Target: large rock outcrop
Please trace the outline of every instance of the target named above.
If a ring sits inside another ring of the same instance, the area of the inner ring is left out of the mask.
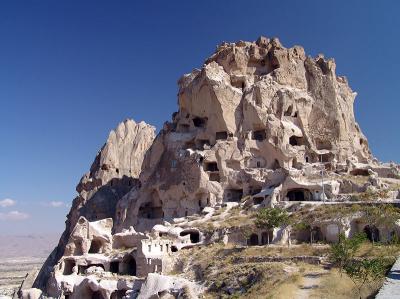
[[[63,255],[74,228],[77,224],[78,220],[82,216],[91,221],[109,218],[114,218],[116,205],[119,199],[123,197],[130,189],[140,184],[138,179],[145,154],[155,138],[155,127],[149,125],[144,122],[137,123],[132,120],[128,119],[118,125],[116,129],[111,131],[107,140],[102,148],[98,153],[88,173],[83,176],[76,188],[78,195],[74,200],[66,221],[66,228],[61,238],[57,247],[48,258],[41,270],[34,284],[34,287],[45,289],[51,272],[53,267]]]
[[[110,297],[151,298],[181,294],[185,292],[196,294],[202,290],[196,285],[181,279],[164,276],[174,263],[173,254],[181,249],[223,240],[246,244],[240,229],[231,229],[231,236],[223,229],[208,237],[196,224],[212,221],[213,213],[224,205],[229,209],[235,206],[256,209],[263,206],[284,205],[290,201],[344,201],[350,193],[387,188],[381,178],[400,179],[400,169],[397,165],[379,163],[371,154],[366,140],[354,118],[353,105],[356,93],[351,90],[346,79],[335,74],[335,62],[320,55],[315,58],[308,57],[301,46],[285,49],[278,40],[261,37],[255,42],[222,43],[201,68],[183,76],[179,81],[178,110],[155,138],[153,126],[128,120],[111,132],[106,143],[98,154],[89,172],[83,176],[77,187],[78,195],[74,200],[59,244],[43,267],[33,286],[52,296],[68,296],[72,298]],[[284,227],[271,234],[271,241],[282,240],[289,236]],[[328,240],[335,240],[338,231],[329,226]],[[369,177],[365,179],[352,180],[354,176]]]
[[[224,43],[218,47],[216,53],[206,60],[202,68],[183,76],[179,81],[179,111],[174,113],[172,122],[167,122],[149,150],[140,179],[142,183],[142,189],[133,189],[118,203],[117,230],[133,225],[144,231],[161,220],[187,216],[201,211],[204,207],[258,193],[261,189],[282,184],[291,169],[301,169],[320,161],[328,163],[331,170],[345,170],[357,163],[370,163],[372,158],[367,141],[354,118],[353,105],[356,93],[351,90],[346,79],[335,74],[335,61],[320,56],[313,58],[306,56],[302,47],[284,48],[277,39],[261,38],[254,42]],[[281,200],[287,195],[282,193]]]

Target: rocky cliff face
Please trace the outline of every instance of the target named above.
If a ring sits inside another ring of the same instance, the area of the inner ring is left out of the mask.
[[[79,194],[74,200],[66,221],[66,229],[62,235],[58,245],[46,262],[35,282],[34,286],[42,289],[46,287],[52,268],[64,253],[70,236],[80,217],[82,216],[92,221],[99,219],[114,218],[116,205],[118,201],[134,186],[139,186],[139,176],[145,154],[155,138],[155,127],[142,122],[138,123],[132,120],[128,119],[118,125],[116,129],[111,131],[107,140],[100,151],[98,152],[89,172],[82,177],[76,189]]]
[[[118,125],[116,129],[110,132],[107,141],[97,155],[91,167],[89,172],[82,177],[76,189],[79,195],[74,201],[73,206],[69,215],[69,220],[73,227],[80,216],[84,216],[90,220],[94,220],[114,217],[116,203],[121,198],[134,186],[139,184],[138,178],[141,171],[142,164],[145,154],[155,138],[155,128],[143,122],[136,123],[132,120],[126,120]]]
[[[190,282],[148,274],[153,273],[165,274],[174,263],[172,254],[183,248],[211,242],[217,237],[206,238],[199,228],[189,222],[192,216],[206,215],[203,220],[211,219],[213,211],[224,205],[244,205],[255,210],[261,207],[271,207],[295,201],[344,201],[349,193],[386,188],[380,177],[399,178],[399,166],[382,164],[372,157],[367,142],[354,118],[353,105],[356,94],[349,88],[346,78],[335,75],[335,62],[320,55],[315,58],[307,57],[302,47],[284,48],[278,40],[261,37],[255,42],[222,43],[201,68],[183,76],[179,81],[178,110],[155,138],[153,126],[128,120],[120,124],[116,130],[111,132],[106,143],[98,154],[90,170],[81,180],[77,187],[79,195],[75,198],[66,223],[66,228],[58,246],[43,267],[34,285],[52,296],[120,298],[126,296],[148,298],[144,295],[167,291],[174,294],[191,283],[199,293],[201,288]],[[358,174],[367,177],[361,186],[345,177]],[[240,232],[234,237],[224,237],[243,243]],[[285,233],[281,231],[279,237],[271,236],[275,240],[283,240]],[[321,181],[321,170],[326,179]],[[332,241],[338,236],[328,236]],[[159,281],[168,281],[165,286]]]
[[[261,38],[254,42],[224,43],[218,47],[216,53],[206,60],[202,68],[183,76],[179,81],[179,111],[173,115],[172,122],[167,123],[149,150],[140,179],[143,185],[140,190],[134,189],[118,204],[117,229],[132,225],[142,230],[148,229],[159,220],[186,216],[199,212],[205,207],[243,196],[256,194],[262,189],[280,185],[284,183],[290,169],[301,169],[321,160],[330,164],[331,170],[344,169],[356,163],[370,163],[372,158],[366,140],[354,118],[353,103],[356,95],[349,87],[346,78],[335,75],[335,62],[320,56],[313,58],[306,56],[302,47],[284,48],[277,39]]]

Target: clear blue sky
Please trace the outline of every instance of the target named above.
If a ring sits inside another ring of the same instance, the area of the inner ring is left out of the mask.
[[[351,86],[358,94],[355,105],[356,116],[375,156],[385,161],[399,161],[400,135],[398,129],[400,105],[399,93],[400,1],[156,1],[101,1],[69,0],[5,1],[0,2],[0,211],[0,234],[57,231],[62,231],[69,204],[75,195],[75,187],[82,174],[88,170],[97,151],[105,141],[109,131],[125,118],[143,120],[160,128],[176,109],[177,80],[180,76],[201,65],[221,41],[254,40],[261,35],[270,37],[277,36],[286,47],[301,44],[309,55],[321,53],[336,60],[338,74],[347,76]]]

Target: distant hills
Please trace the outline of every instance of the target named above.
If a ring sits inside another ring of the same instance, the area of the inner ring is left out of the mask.
[[[47,257],[57,244],[59,238],[59,234],[55,233],[51,233],[49,234],[40,234],[18,235],[0,235],[0,259],[18,257]]]

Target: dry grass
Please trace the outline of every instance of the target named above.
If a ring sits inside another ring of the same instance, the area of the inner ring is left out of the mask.
[[[345,274],[340,274],[337,269],[332,269],[325,271],[321,266],[315,265],[303,264],[299,263],[297,266],[301,269],[300,270],[295,281],[290,280],[284,283],[262,298],[285,299],[297,298],[297,292],[305,279],[301,276],[308,273],[322,273],[314,282],[317,286],[315,289],[310,289],[308,298],[313,299],[358,299],[359,295],[356,287],[349,277]],[[362,290],[362,298],[369,298],[375,294],[383,284],[383,279],[374,282],[373,284],[365,285]]]
[[[390,190],[399,190],[400,188],[400,181],[399,179],[387,178],[382,178],[382,181],[387,184],[389,185]]]
[[[344,272],[341,276],[337,269],[324,270],[322,265],[313,265],[302,263],[280,263],[276,262],[266,263],[242,262],[238,263],[233,262],[239,257],[280,256],[287,257],[303,255],[324,256],[329,255],[329,246],[312,246],[308,244],[293,245],[289,248],[277,246],[236,247],[232,245],[224,245],[222,243],[179,251],[180,267],[174,274],[184,273],[189,279],[206,282],[208,289],[204,298],[270,298],[287,299],[296,298],[304,279],[303,275],[314,272],[323,273],[315,282],[318,287],[309,291],[309,298],[315,298],[338,299],[342,298],[351,299],[359,298],[356,287],[349,277]],[[371,257],[381,256],[392,257],[400,253],[400,247],[365,243],[359,251],[358,257],[366,256]],[[376,293],[383,283],[383,279],[363,287],[363,298]]]
[[[390,258],[394,260],[400,255],[400,245],[398,244],[388,245],[384,245],[377,243],[378,244],[373,244],[370,242],[366,242],[361,245],[361,246],[356,255],[358,257],[376,258],[379,257]]]
[[[296,292],[300,286],[302,281],[301,273],[295,272],[297,273],[290,274],[285,281],[281,281],[277,284],[273,285],[263,282],[261,282],[253,286],[247,293],[239,298],[253,299],[251,298],[262,299],[268,298],[279,299],[288,299],[295,298]]]
[[[364,192],[358,193],[353,194],[351,198],[352,198],[353,201],[376,201],[380,199],[384,199],[389,197],[389,189],[379,189],[381,190],[372,191],[368,190]]]
[[[219,227],[227,228],[236,227],[247,227],[254,226],[254,219],[252,218],[252,214],[246,213],[239,213],[235,211],[234,211],[230,215],[221,222]]]
[[[225,208],[220,208],[222,209],[216,211],[209,221],[197,224],[196,223],[196,227],[205,232],[212,232],[216,229],[230,228],[235,227],[254,227],[253,212],[243,211],[239,207],[235,207],[228,211],[226,215],[221,216],[225,210]]]
[[[284,246],[277,246],[273,245],[267,246],[253,246],[245,248],[240,252],[240,256],[244,256],[248,257],[253,256],[276,256],[283,257],[306,256],[327,256],[330,251],[329,245],[324,245],[312,246],[309,244],[302,244],[300,245],[291,245],[290,247]]]
[[[300,207],[292,207],[293,212],[291,215],[292,219],[296,222],[303,222],[311,224],[315,222],[335,219],[339,219],[344,217],[348,217],[354,215],[358,213],[363,213],[370,207],[369,205],[342,203],[344,204],[330,204],[314,206],[310,205],[304,205]],[[393,209],[400,215],[400,209],[398,208]],[[383,193],[387,193],[387,189],[386,191],[382,191]]]
[[[215,211],[213,215],[216,216],[218,216],[225,212],[226,208],[227,207],[221,207],[221,208]]]
[[[336,204],[334,205],[321,205],[315,206],[309,205],[305,205],[294,211],[291,216],[295,221],[302,221],[308,223],[312,223],[317,221],[321,221],[344,217],[352,215],[358,212],[362,211],[363,207],[358,204]]]
[[[341,275],[337,269],[331,269],[328,274],[321,277],[319,287],[313,290],[310,298],[327,299],[358,299],[359,295],[357,290],[354,284],[349,277],[345,274]],[[362,297],[367,298],[375,294],[379,289],[382,285],[384,279],[374,282],[376,283],[365,285],[362,291]]]
[[[356,176],[348,174],[346,175],[345,175],[341,178],[349,180],[356,184],[361,185],[362,185],[368,182],[369,180],[369,176]]]
[[[174,274],[183,273],[190,279],[206,282],[209,290],[206,294],[206,298],[264,298],[274,289],[278,288],[283,284],[287,284],[287,288],[293,282],[298,280],[297,271],[287,271],[287,268],[294,268],[288,266],[284,263],[259,263],[249,262],[235,263],[234,260],[239,256],[252,256],[252,251],[246,252],[247,248],[240,248],[232,246],[225,246],[222,244],[216,244],[203,247],[195,248],[184,250],[179,253],[179,269],[175,269]],[[269,251],[261,247],[263,253]],[[254,254],[259,257],[259,252],[255,251]]]
[[[265,256],[291,257],[298,256],[328,256],[330,252],[330,245],[313,245],[307,244],[293,245],[289,247],[277,245],[242,247],[220,244],[196,247],[180,251],[177,255],[178,259],[173,274],[180,274],[192,280],[203,282],[208,289],[204,298],[275,298],[284,299],[295,298],[303,281],[303,274],[310,271],[323,272],[322,266],[315,266],[299,263],[288,262],[286,263],[272,262],[256,263],[247,258]],[[309,298],[358,298],[357,288],[346,274],[340,275],[337,269],[328,270],[317,281],[319,287],[309,291]],[[297,220],[311,222],[349,216],[363,211],[364,207],[357,204],[341,204],[339,205],[303,206],[293,212],[292,217],[296,217]],[[202,224],[202,231],[211,231],[217,229],[233,227],[245,229],[254,225],[253,213],[237,208],[233,208],[222,217],[220,213],[209,221]],[[400,254],[400,245],[384,245],[365,242],[358,252],[357,257],[385,257],[394,258]],[[375,293],[381,285],[383,279],[364,287],[364,297]],[[238,261],[238,257],[245,258]]]

